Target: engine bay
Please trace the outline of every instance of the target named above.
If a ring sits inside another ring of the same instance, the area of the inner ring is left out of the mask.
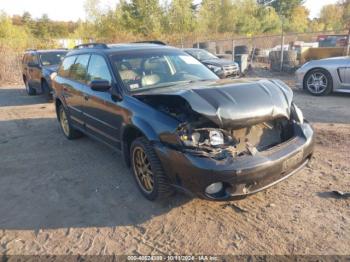
[[[278,118],[251,125],[233,127],[222,129],[205,117],[193,111],[188,103],[180,97],[176,96],[143,96],[142,101],[162,112],[175,118],[181,123],[178,127],[176,133],[182,147],[179,149],[197,156],[207,157],[219,160],[229,157],[237,157],[247,155],[254,155],[269,149],[288,140],[293,137],[293,128],[291,120],[284,118]]]

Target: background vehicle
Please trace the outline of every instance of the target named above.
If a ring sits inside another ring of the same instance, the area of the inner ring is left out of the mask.
[[[28,95],[34,95],[40,93],[49,95],[52,91],[50,75],[57,70],[59,64],[68,51],[59,49],[57,50],[30,50],[26,51],[23,57],[22,64],[22,75]]]
[[[320,35],[317,38],[318,43],[319,41],[319,47],[344,47],[347,45],[348,35]]]
[[[86,44],[67,54],[53,80],[54,95],[57,117],[64,135],[69,139],[78,138],[83,132],[122,152],[126,162],[132,169],[135,180],[141,192],[146,198],[153,200],[170,195],[176,188],[208,199],[219,200],[228,200],[238,196],[252,194],[275,184],[300,170],[308,162],[313,150],[313,132],[310,126],[304,122],[302,113],[293,102],[293,93],[283,82],[276,80],[220,80],[215,74],[193,57],[178,49],[166,46],[153,44],[122,44],[116,45],[94,44]]]
[[[217,57],[211,53],[203,49],[193,48],[187,48],[189,49],[184,49],[184,51],[199,60],[221,78],[224,78],[238,76],[240,75],[240,72],[239,65],[233,61],[224,59],[221,59]]]
[[[297,86],[306,90],[313,95],[319,96],[326,95],[332,92],[343,92],[350,93],[350,57],[336,57],[334,58],[330,58],[318,60],[314,60],[304,64],[301,68],[296,71],[297,82]]]

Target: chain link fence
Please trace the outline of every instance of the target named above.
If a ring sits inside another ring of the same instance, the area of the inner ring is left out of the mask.
[[[210,39],[191,41],[181,41],[170,43],[178,48],[202,48],[223,58],[229,59],[242,60],[242,55],[246,55],[248,67],[262,67],[274,70],[293,71],[308,60],[336,56],[346,55],[348,48],[346,47],[347,43],[348,32],[329,32],[303,33],[290,33],[282,35],[269,35],[246,37],[235,37],[223,39]]]

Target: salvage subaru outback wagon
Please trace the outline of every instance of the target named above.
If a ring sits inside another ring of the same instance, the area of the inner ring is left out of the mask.
[[[121,150],[125,161],[131,167],[136,182],[143,195],[150,200],[162,198],[170,194],[177,189],[202,197],[215,200],[225,200],[254,193],[271,186],[297,172],[307,163],[313,153],[313,130],[303,118],[303,114],[294,103],[292,90],[279,80],[221,80],[212,72],[197,60],[179,49],[155,44],[135,43],[110,45],[100,44],[89,44],[81,45],[67,54],[53,80],[54,96],[58,120],[65,136],[70,139],[77,138],[83,133],[99,140],[114,148]]]

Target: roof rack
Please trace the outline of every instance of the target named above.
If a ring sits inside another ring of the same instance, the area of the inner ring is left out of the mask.
[[[133,43],[148,43],[153,44],[162,45],[166,46],[167,44],[164,42],[157,40],[152,40],[148,41],[138,41]]]
[[[109,47],[106,44],[102,43],[87,43],[85,44],[81,44],[74,47],[74,49],[92,48],[106,49]]]

